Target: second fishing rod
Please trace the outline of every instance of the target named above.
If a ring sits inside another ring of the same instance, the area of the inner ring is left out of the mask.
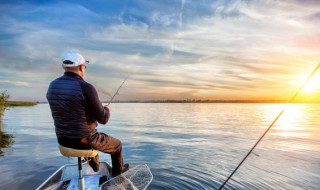
[[[274,125],[278,120],[285,110],[285,106],[281,111],[269,126],[265,131],[254,145],[246,155],[237,166],[234,170],[224,182],[220,187],[219,190],[222,190],[234,174],[248,157],[260,142],[268,132]],[[309,76],[304,82],[298,89],[295,93],[287,103],[292,103],[304,87],[307,83],[318,70],[320,68],[320,64],[319,63]]]

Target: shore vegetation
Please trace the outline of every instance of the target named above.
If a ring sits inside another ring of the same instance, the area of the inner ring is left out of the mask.
[[[3,114],[6,109],[6,108],[16,106],[33,106],[37,104],[36,102],[19,101],[9,101],[10,95],[7,91],[4,91],[0,93],[0,115],[2,116]]]
[[[5,110],[6,109],[8,100],[10,96],[8,92],[6,91],[4,91],[0,93],[0,115],[2,115]]]

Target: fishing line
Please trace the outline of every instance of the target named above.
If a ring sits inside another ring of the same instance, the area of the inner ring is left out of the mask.
[[[115,96],[119,94],[119,92],[120,88],[121,88],[128,78],[129,77],[128,75],[118,88],[117,91],[116,91],[107,105],[111,105],[110,104],[113,100]]]
[[[230,175],[224,183],[220,186],[219,190],[221,190],[233,175],[247,158],[255,148],[260,142],[263,138],[273,126],[283,113],[285,110],[285,106],[282,110],[274,120],[269,126],[259,139],[247,154]],[[296,92],[292,97],[287,103],[287,104],[292,102],[300,92],[306,84],[312,77],[320,67],[320,64],[318,64],[318,65],[309,76]]]
[[[96,84],[97,87],[95,88],[99,91],[98,92],[103,94],[104,95],[108,96],[109,97],[110,96],[111,98],[111,94],[103,89],[104,88],[98,87]]]

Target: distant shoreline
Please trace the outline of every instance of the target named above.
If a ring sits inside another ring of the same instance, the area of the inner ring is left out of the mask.
[[[37,105],[37,102],[22,101],[8,101],[6,104],[6,106],[10,107],[19,106],[33,106]]]
[[[287,101],[279,100],[152,100],[148,101],[115,101],[111,103],[270,103],[288,103]],[[295,103],[300,104],[298,103],[305,104],[319,104],[320,102],[296,101],[290,103]],[[109,103],[109,101],[101,101],[104,103]]]
[[[2,120],[2,117],[4,112],[7,106],[8,107],[28,107],[37,105],[37,103],[36,102],[22,101],[7,101],[6,103],[0,106],[0,120]],[[1,131],[1,127],[0,125],[0,129]]]
[[[138,101],[140,100],[130,100],[128,101],[114,101],[111,103],[253,103],[270,104],[275,103],[283,104],[288,103],[288,102],[281,100],[148,100],[142,101],[144,100]],[[320,104],[320,102],[304,101],[295,101],[290,103],[294,104]],[[40,101],[36,102],[33,103],[37,104],[46,104],[49,102],[43,101]],[[102,103],[109,103],[109,101],[102,101]]]

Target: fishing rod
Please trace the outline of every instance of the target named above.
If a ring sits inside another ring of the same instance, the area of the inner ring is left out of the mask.
[[[233,175],[247,158],[251,153],[264,137],[273,126],[283,113],[285,110],[285,108],[282,109],[282,110],[269,126],[259,139],[247,154],[238,165],[230,175],[224,183],[220,186],[219,190],[222,190],[225,185]],[[320,67],[320,64],[318,64],[318,65],[304,82],[298,89],[294,95],[292,97],[287,103],[291,103],[296,97],[300,92],[306,84],[312,77]]]
[[[127,80],[129,76],[128,75],[118,88],[117,91],[116,91],[107,105],[110,105],[111,101],[112,102],[116,95],[120,94],[118,93],[120,89],[126,81]]]

